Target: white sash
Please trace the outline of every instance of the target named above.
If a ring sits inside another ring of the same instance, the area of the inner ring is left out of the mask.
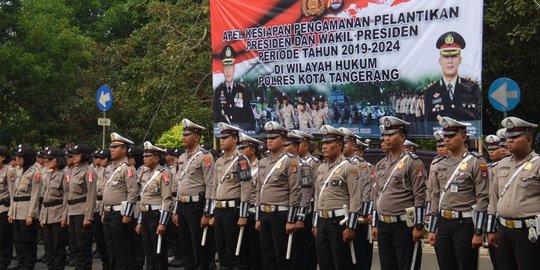
[[[336,167],[334,167],[328,176],[323,185],[319,194],[319,200],[321,196],[322,196],[323,192],[328,185],[329,181],[331,177],[337,169],[344,165],[349,160],[345,159],[343,161],[339,163]]]
[[[260,190],[261,199],[263,193],[264,187],[271,176],[275,170],[277,165],[278,164],[282,164],[280,163],[284,161],[283,160],[287,157],[287,154],[283,154],[283,155],[274,165],[270,171],[266,176],[261,187],[261,192]]]
[[[536,156],[529,161],[525,162],[518,168],[507,182],[503,188],[502,192],[501,190],[500,198],[502,198],[502,197],[513,182],[517,176],[522,170],[527,163],[531,163],[540,158],[540,156]]]
[[[122,163],[119,167],[116,168],[107,181],[105,185],[106,188],[110,182],[114,177],[117,172],[121,170],[121,169],[125,164],[126,163]]]
[[[202,153],[203,152],[199,149],[196,153],[192,155],[190,159],[186,162],[182,172],[180,175],[181,176],[177,179],[181,180],[187,171],[191,162],[192,162],[195,157]]]
[[[152,176],[146,183],[142,189],[140,193],[140,194],[141,200],[143,195],[143,194],[146,189],[148,186],[155,178],[156,177],[161,173],[159,169],[156,168],[156,170]]]
[[[221,184],[224,180],[227,174],[231,168],[232,166],[238,159],[239,158],[237,154],[236,156],[229,165],[226,170],[225,173],[223,173],[218,183],[217,183],[218,185],[216,189],[216,191],[220,189],[219,188]]]
[[[377,207],[381,199],[383,194],[387,187],[391,179],[391,178],[396,170],[398,165],[401,163],[403,163],[409,156],[409,154],[404,153],[404,155],[396,164],[390,174],[382,189],[377,201]]]

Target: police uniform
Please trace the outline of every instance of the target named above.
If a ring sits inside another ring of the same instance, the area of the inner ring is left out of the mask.
[[[246,251],[249,252],[250,260],[250,265],[249,269],[254,270],[262,269],[260,243],[259,238],[259,234],[255,229],[256,197],[257,191],[257,183],[259,168],[259,161],[256,157],[249,165],[251,175],[250,186],[250,192],[248,198],[249,206],[248,210],[247,225],[244,234],[247,239],[242,245],[247,245]],[[265,144],[264,143],[243,133],[239,133],[239,142],[238,149],[240,150],[247,147],[253,147],[254,149],[258,149]]]
[[[9,163],[11,160],[11,155],[8,148],[4,146],[0,146],[0,155],[5,159],[1,162],[0,175],[0,269],[7,269],[11,261],[13,249],[13,231],[12,224],[8,222],[8,213],[11,202],[13,184],[8,173],[11,169]],[[14,178],[15,171],[10,171],[13,175],[10,177]]]
[[[415,243],[412,237],[413,226],[419,229],[423,229],[423,218],[425,202],[425,182],[426,174],[423,162],[413,153],[401,152],[397,157],[389,154],[379,161],[375,166],[376,183],[373,188],[373,211],[372,226],[377,228],[378,234],[378,244],[381,269],[410,269],[414,259],[415,263],[415,269],[419,269],[421,264],[421,246],[418,246],[416,258],[414,258]],[[406,132],[408,123],[398,118],[390,116],[384,116],[380,120],[383,135],[391,135],[399,131]]]
[[[295,128],[295,122],[297,122],[297,117],[293,105],[289,102],[286,106],[285,105],[281,108],[279,112],[283,120],[283,126],[288,129],[292,129],[291,130]],[[285,96],[282,98],[285,100],[289,100],[289,101],[290,102],[289,98]]]
[[[176,213],[178,217],[179,228],[179,240],[183,261],[186,269],[208,269],[210,260],[209,243],[201,247],[201,242],[204,229],[200,227],[203,214],[209,217],[211,204],[211,194],[213,179],[213,166],[214,160],[211,154],[198,145],[193,152],[187,151],[179,157],[179,168],[173,180],[178,182],[176,209]],[[192,133],[196,133],[200,134],[205,128],[192,122],[185,118],[182,122],[184,136]],[[212,233],[207,233],[208,238]]]
[[[488,135],[485,139],[487,146],[488,151],[491,150],[496,150],[500,148],[501,138],[495,135]],[[491,246],[487,246],[492,264],[494,270],[498,270],[497,263],[497,247]],[[491,160],[490,158],[490,163],[488,163],[489,177],[491,182],[497,181],[494,175],[493,174],[494,168],[498,165],[498,161],[501,159],[495,160]],[[492,183],[489,184],[492,185]],[[486,244],[485,242],[484,245]]]
[[[429,225],[429,233],[436,233],[436,245],[440,269],[476,269],[478,261],[478,249],[472,249],[471,240],[475,234],[482,237],[488,203],[488,169],[485,161],[480,154],[466,151],[459,158],[455,159],[448,155],[438,163],[436,170],[431,174],[432,194],[431,214]],[[466,132],[466,127],[471,124],[459,122],[449,117],[440,118],[440,124],[443,128],[443,135],[452,136],[459,132]]]
[[[540,156],[532,150],[522,161],[516,161],[514,154],[499,161],[492,174],[494,178],[493,183],[490,187],[490,201],[487,231],[492,233],[498,230],[498,252],[497,261],[499,269],[536,269],[538,257],[540,253],[540,241],[538,241],[540,206],[538,202],[540,197]],[[502,120],[502,124],[506,129],[507,138],[517,138],[525,132],[535,131],[537,125],[525,121],[516,117],[509,117]],[[498,227],[496,224],[498,218]]]
[[[25,269],[32,269],[36,262],[38,226],[38,207],[39,195],[41,190],[42,176],[37,170],[37,166],[35,162],[37,152],[30,145],[22,144],[13,155],[24,157],[24,163],[21,175],[9,171],[7,175],[13,175],[17,177],[10,177],[13,182],[14,192],[8,215],[13,219],[13,242],[17,255],[19,263],[19,267]],[[32,218],[32,223],[29,227],[25,224],[28,217]]]
[[[234,124],[245,130],[255,130],[255,119],[251,107],[248,91],[243,84],[233,81],[229,86],[225,81],[217,87],[214,91],[213,97],[214,119],[215,122],[225,122]],[[223,48],[221,55],[223,66],[233,66],[237,55],[234,49],[229,44]]]
[[[251,171],[249,165],[249,160],[243,155],[235,151],[236,152],[228,157],[226,153],[216,160],[215,167],[215,175],[214,179],[212,197],[214,201],[214,207],[213,214],[215,219],[214,228],[218,255],[221,269],[248,269],[248,256],[245,244],[242,244],[239,256],[235,256],[239,233],[239,227],[237,224],[239,218],[247,218],[249,207],[249,196],[251,192]],[[220,122],[218,126],[220,130],[220,138],[225,138],[231,136],[239,136],[240,129],[230,125]]]
[[[430,215],[432,196],[432,188],[433,184],[431,180],[436,179],[431,176],[436,170],[437,172],[437,164],[441,161],[447,156],[443,155],[438,155],[433,158],[429,168],[429,175],[426,181],[426,201],[425,214],[425,218],[428,218]],[[433,133],[433,134],[436,141],[436,146],[438,147],[443,146],[445,145],[444,140],[444,138],[441,130],[439,130]]]
[[[437,115],[446,116],[461,120],[469,121],[480,120],[481,112],[481,102],[482,98],[480,88],[477,82],[470,79],[458,76],[452,81],[446,81],[442,78],[429,84],[424,91],[424,98],[426,106],[426,115],[427,121],[437,121]],[[436,43],[436,47],[440,50],[441,57],[459,55],[461,50],[465,48],[466,43],[462,36],[455,32],[447,32],[440,36]]]
[[[258,192],[256,198],[257,206],[256,220],[260,222],[260,229],[259,233],[261,245],[262,257],[262,262],[265,269],[289,269],[293,267],[286,259],[287,242],[286,223],[293,224],[296,220],[296,212],[300,202],[301,198],[299,181],[298,176],[298,160],[292,155],[281,152],[282,153],[273,154],[260,160],[257,187]],[[286,136],[288,130],[274,121],[270,121],[265,124],[265,128],[268,138],[273,138],[281,136]]]
[[[314,217],[313,227],[317,228],[317,235],[316,239],[319,258],[319,265],[321,269],[351,269],[353,267],[349,244],[342,241],[342,234],[345,229],[356,229],[358,215],[361,205],[361,195],[359,177],[359,171],[356,165],[341,154],[334,162],[326,161],[319,166],[317,172],[317,179],[315,185],[315,211],[318,213]],[[323,136],[323,143],[334,141],[342,142],[346,134],[331,126],[325,125],[319,130]]]
[[[319,110],[311,110],[312,120],[315,128],[319,129],[323,125],[325,124],[325,111],[321,108],[317,109]],[[317,103],[317,101],[313,101],[316,103]]]
[[[68,235],[67,228],[60,223],[67,221],[67,175],[58,167],[55,171],[50,170],[46,173],[41,175],[44,185],[43,201],[39,218],[40,223],[43,224],[43,240],[45,251],[46,263],[49,269],[64,269],[66,262],[66,247],[68,243]],[[56,149],[51,149],[46,152],[46,157],[50,159],[55,158],[59,158],[64,159],[66,153],[62,150]]]
[[[146,166],[141,170],[140,183],[142,187],[140,193],[141,200],[139,205],[140,211],[138,216],[137,223],[141,228],[142,239],[146,261],[146,269],[168,269],[166,232],[162,235],[156,235],[159,225],[166,226],[172,216],[173,202],[170,186],[173,179],[170,171],[158,164],[152,169]],[[157,147],[146,141],[144,144],[144,157],[156,155],[159,157],[166,152],[164,149]],[[156,253],[159,245],[160,253]],[[161,243],[158,238],[162,238]]]
[[[131,221],[131,236],[129,245],[130,249],[130,253],[132,260],[132,266],[133,270],[142,270],[144,265],[144,252],[143,241],[141,235],[136,232],[137,221],[137,217],[139,217],[140,211],[140,202],[141,198],[139,193],[136,198],[136,204],[133,209],[133,215]],[[142,148],[132,145],[128,149],[127,155],[129,163],[136,163],[132,165],[136,168],[135,175],[137,186],[137,190],[141,190],[142,186],[141,181],[141,177],[143,172],[148,169],[143,162],[143,155],[144,151]]]
[[[303,222],[304,228],[295,232],[294,239],[294,249],[296,255],[294,259],[294,265],[296,269],[316,269],[317,263],[316,240],[311,232],[313,225],[314,191],[315,191],[314,182],[317,178],[317,171],[320,161],[308,152],[304,157],[298,155],[299,167],[298,171],[299,175],[299,183],[301,187],[301,199],[297,214],[297,221]],[[309,146],[310,141],[314,140],[314,136],[298,130],[294,130],[288,133],[288,141],[295,138],[298,144],[305,141]]]
[[[123,217],[132,218],[138,194],[138,187],[136,178],[135,169],[132,165],[129,165],[127,157],[123,157],[110,163],[106,168],[104,174],[103,206],[104,218],[103,223],[109,261],[109,265],[110,269],[129,269],[131,265],[130,241],[132,232],[132,227],[130,223],[123,223]],[[129,146],[135,144],[130,140],[125,138],[116,133],[112,133],[110,148],[115,147]]]
[[[107,270],[109,265],[106,243],[103,229],[103,225],[101,221],[101,216],[103,213],[103,191],[105,184],[106,180],[104,177],[105,167],[90,165],[95,172],[94,179],[96,183],[96,202],[94,210],[93,230],[94,238],[99,255],[102,262],[102,269]],[[105,149],[103,150],[98,150],[93,153],[93,157],[103,159],[103,158],[110,159],[110,149]]]
[[[307,106],[306,108],[306,103],[303,101],[299,101],[298,103],[299,105],[303,105],[305,108],[305,110],[304,111],[300,111],[298,108],[298,114],[299,128],[304,130],[311,127],[314,127],[312,116],[309,108]]]
[[[360,192],[360,198],[361,206],[358,212],[358,220],[367,221],[369,215],[371,215],[371,195],[374,178],[374,176],[368,162],[363,158],[356,155],[356,151],[350,156],[346,157],[355,166],[358,171],[358,188]],[[355,231],[355,238],[354,242],[357,264],[359,264],[361,269],[371,269],[372,262],[373,244],[372,246],[370,225],[366,224],[358,224]],[[339,130],[345,134],[344,141],[352,140],[356,144],[360,139],[360,137],[356,135],[350,130],[346,128],[339,128]]]
[[[69,220],[69,236],[71,253],[75,260],[77,269],[91,269],[93,257],[92,253],[94,212],[96,207],[96,188],[97,176],[95,170],[89,165],[87,161],[73,167],[70,174],[66,175],[67,196],[66,200],[67,220]],[[86,144],[79,144],[68,150],[68,155],[76,155],[81,154],[84,156],[90,156],[93,150]],[[93,223],[89,226],[84,226],[84,219]]]

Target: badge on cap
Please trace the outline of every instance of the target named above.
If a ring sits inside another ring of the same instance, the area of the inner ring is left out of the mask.
[[[321,131],[321,132],[323,135],[327,135],[328,134],[328,130],[327,127],[323,127]]]
[[[450,45],[454,43],[454,38],[450,32],[446,37],[445,39],[445,43],[448,45]]]
[[[442,122],[442,127],[444,128],[448,128],[449,126],[449,124],[445,118]]]
[[[511,119],[508,119],[506,124],[506,128],[513,129],[514,127],[514,125]]]
[[[229,58],[230,56],[231,58],[232,54],[230,47],[227,47],[225,52],[225,56]]]
[[[384,126],[388,128],[389,127],[391,126],[391,121],[387,118],[385,118],[384,122]]]

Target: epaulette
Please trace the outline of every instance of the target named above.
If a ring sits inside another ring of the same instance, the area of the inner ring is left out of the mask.
[[[478,82],[469,77],[460,77],[460,80],[463,80],[467,82],[467,83],[478,84]]]
[[[497,162],[491,162],[493,163],[489,163],[488,166],[490,167],[494,167],[499,163]]]
[[[426,88],[425,86],[424,90],[430,88],[431,87],[439,81],[437,80],[435,81],[434,81],[426,85]]]
[[[312,160],[317,163],[320,163],[320,160],[318,158],[314,157],[312,157]]]
[[[411,158],[416,159],[420,158],[414,153],[413,152],[409,152],[409,156],[410,154]]]
[[[290,153],[287,153],[285,154],[291,158],[294,158],[295,155]]]
[[[441,161],[445,158],[447,157],[445,156],[437,156],[432,160],[431,165],[435,165],[437,163]]]
[[[162,166],[162,167],[159,168],[159,172],[163,172],[167,169],[166,168]]]
[[[202,150],[201,150],[203,154],[211,154],[211,152],[203,148]]]
[[[484,157],[482,156],[483,155],[477,152],[472,151],[472,152],[469,153],[479,159],[480,158]]]
[[[245,88],[245,85],[239,82],[235,82],[236,85],[240,86]]]
[[[363,162],[366,160],[364,158],[360,157],[356,156],[358,157],[356,157],[359,162]]]
[[[356,158],[345,158],[352,164],[356,164],[357,160]]]

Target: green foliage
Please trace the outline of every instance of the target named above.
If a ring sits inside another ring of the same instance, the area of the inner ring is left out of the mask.
[[[183,129],[182,125],[177,124],[172,127],[168,130],[164,132],[156,142],[157,145],[160,145],[166,147],[183,147],[182,136]]]

